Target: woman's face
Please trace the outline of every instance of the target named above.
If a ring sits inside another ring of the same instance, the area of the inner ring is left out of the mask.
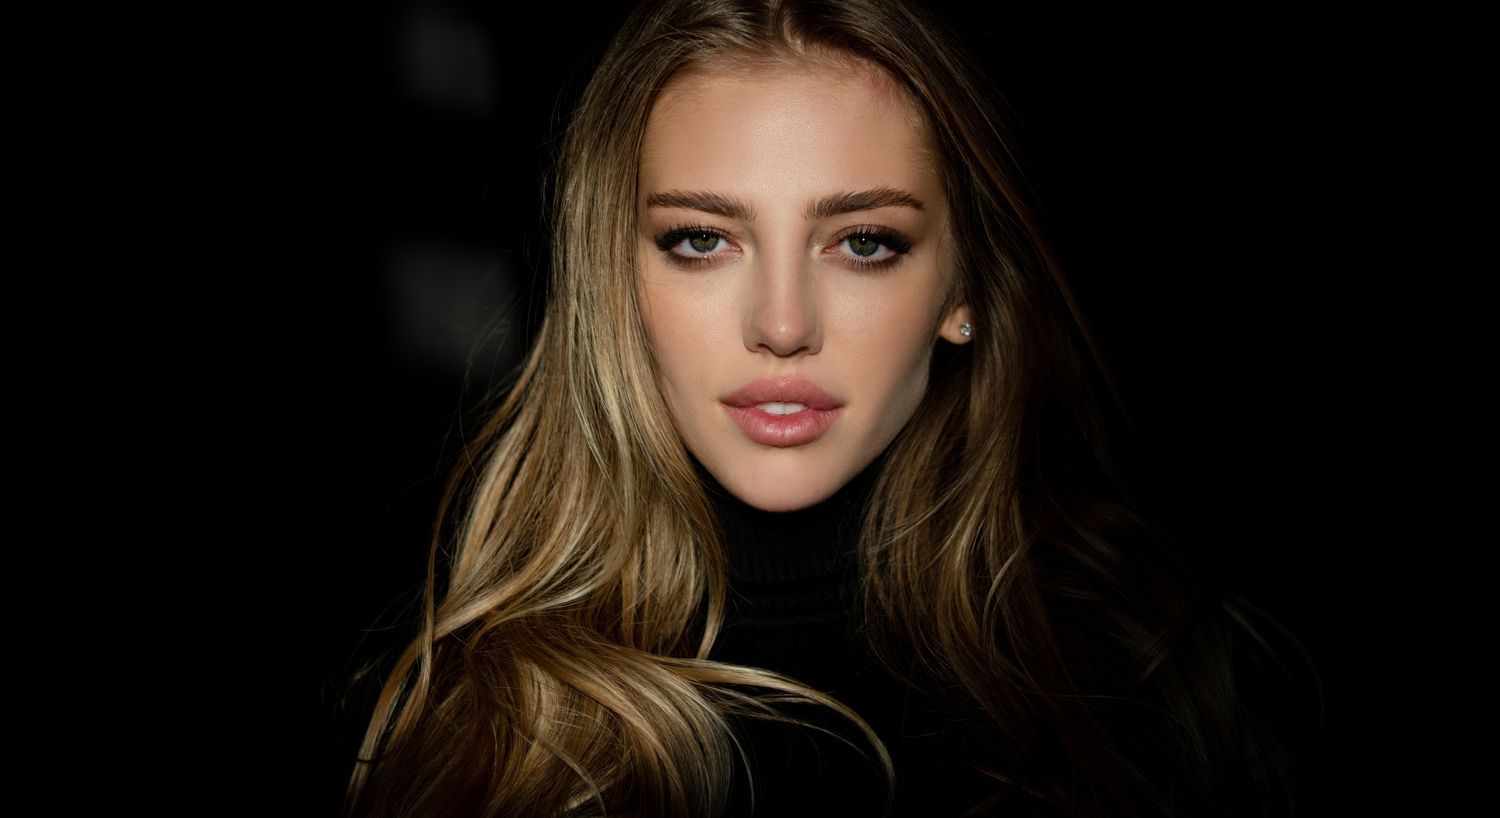
[[[926,390],[930,356],[939,339],[961,344],[965,306],[942,307],[953,270],[946,204],[925,126],[916,107],[889,77],[868,63],[828,60],[773,67],[730,64],[680,74],[663,90],[649,117],[641,163],[638,259],[644,318],[662,374],[665,403],[688,450],[737,498],[768,511],[795,510],[826,499],[874,460],[911,418]]]

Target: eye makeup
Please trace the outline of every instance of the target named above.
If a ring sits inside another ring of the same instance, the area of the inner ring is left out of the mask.
[[[897,264],[911,250],[913,243],[903,235],[887,228],[870,225],[851,227],[834,237],[833,252],[842,257],[842,262],[863,269],[885,268]],[[872,252],[861,252],[867,249]]]
[[[862,225],[845,229],[834,236],[824,252],[834,255],[839,263],[856,269],[871,270],[889,267],[899,263],[913,246],[913,242],[902,234],[888,228],[871,225]],[[696,268],[717,262],[733,246],[729,234],[721,229],[701,224],[675,227],[654,237],[653,242],[669,262],[682,268]]]
[[[729,245],[729,237],[724,231],[704,225],[697,225],[674,228],[654,238],[657,248],[673,263],[685,267],[697,267],[712,263],[722,255],[722,246]]]

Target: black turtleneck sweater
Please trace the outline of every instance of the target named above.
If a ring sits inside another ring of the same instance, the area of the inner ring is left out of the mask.
[[[724,629],[710,657],[716,660],[772,670],[834,696],[870,723],[891,753],[898,780],[892,815],[948,816],[962,814],[987,789],[983,780],[958,759],[962,739],[942,706],[913,692],[884,669],[869,650],[859,611],[857,541],[879,459],[826,501],[799,511],[775,513],[758,510],[733,497],[700,464],[697,471],[721,519],[729,561],[730,600]],[[752,719],[736,722],[737,735],[749,757],[749,777],[742,772],[734,785],[730,816],[835,815],[878,815],[884,798],[883,780],[866,740],[848,721],[822,707],[782,706],[782,711],[833,731],[834,737],[806,727]]]

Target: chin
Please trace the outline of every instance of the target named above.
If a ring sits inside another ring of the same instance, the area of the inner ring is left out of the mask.
[[[800,510],[815,505],[833,495],[835,491],[815,492],[789,492],[778,489],[774,491],[757,491],[745,492],[733,491],[736,497],[748,505],[763,511],[772,512],[788,512]]]
[[[782,453],[772,452],[766,462],[739,462],[722,473],[715,472],[716,479],[739,500],[755,508],[770,512],[795,511],[815,505],[834,495],[854,475],[837,469],[812,467],[801,458],[790,458],[773,456]]]

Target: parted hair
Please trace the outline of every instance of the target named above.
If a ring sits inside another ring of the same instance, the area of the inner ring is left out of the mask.
[[[638,168],[646,122],[658,93],[681,72],[735,61],[856,60],[886,71],[921,111],[939,158],[957,264],[950,297],[968,305],[979,332],[968,346],[938,344],[924,400],[883,458],[860,538],[861,600],[873,648],[895,675],[971,715],[968,762],[994,782],[992,804],[1027,813],[1094,815],[1255,814],[1273,801],[1279,746],[1245,708],[1235,656],[1258,639],[1249,609],[1195,579],[1180,551],[1132,511],[1106,444],[1106,417],[1117,401],[1056,262],[1034,220],[992,92],[951,36],[916,5],[885,0],[660,0],[643,4],[623,22],[571,116],[552,188],[550,296],[537,342],[450,482],[431,546],[421,625],[384,682],[349,786],[348,813],[363,816],[711,816],[723,810],[737,756],[733,723],[740,718],[787,718],[782,703],[811,703],[843,715],[865,738],[869,760],[894,785],[901,773],[858,713],[789,677],[708,659],[725,616],[727,587],[722,533],[689,455],[665,412],[637,289]]]

